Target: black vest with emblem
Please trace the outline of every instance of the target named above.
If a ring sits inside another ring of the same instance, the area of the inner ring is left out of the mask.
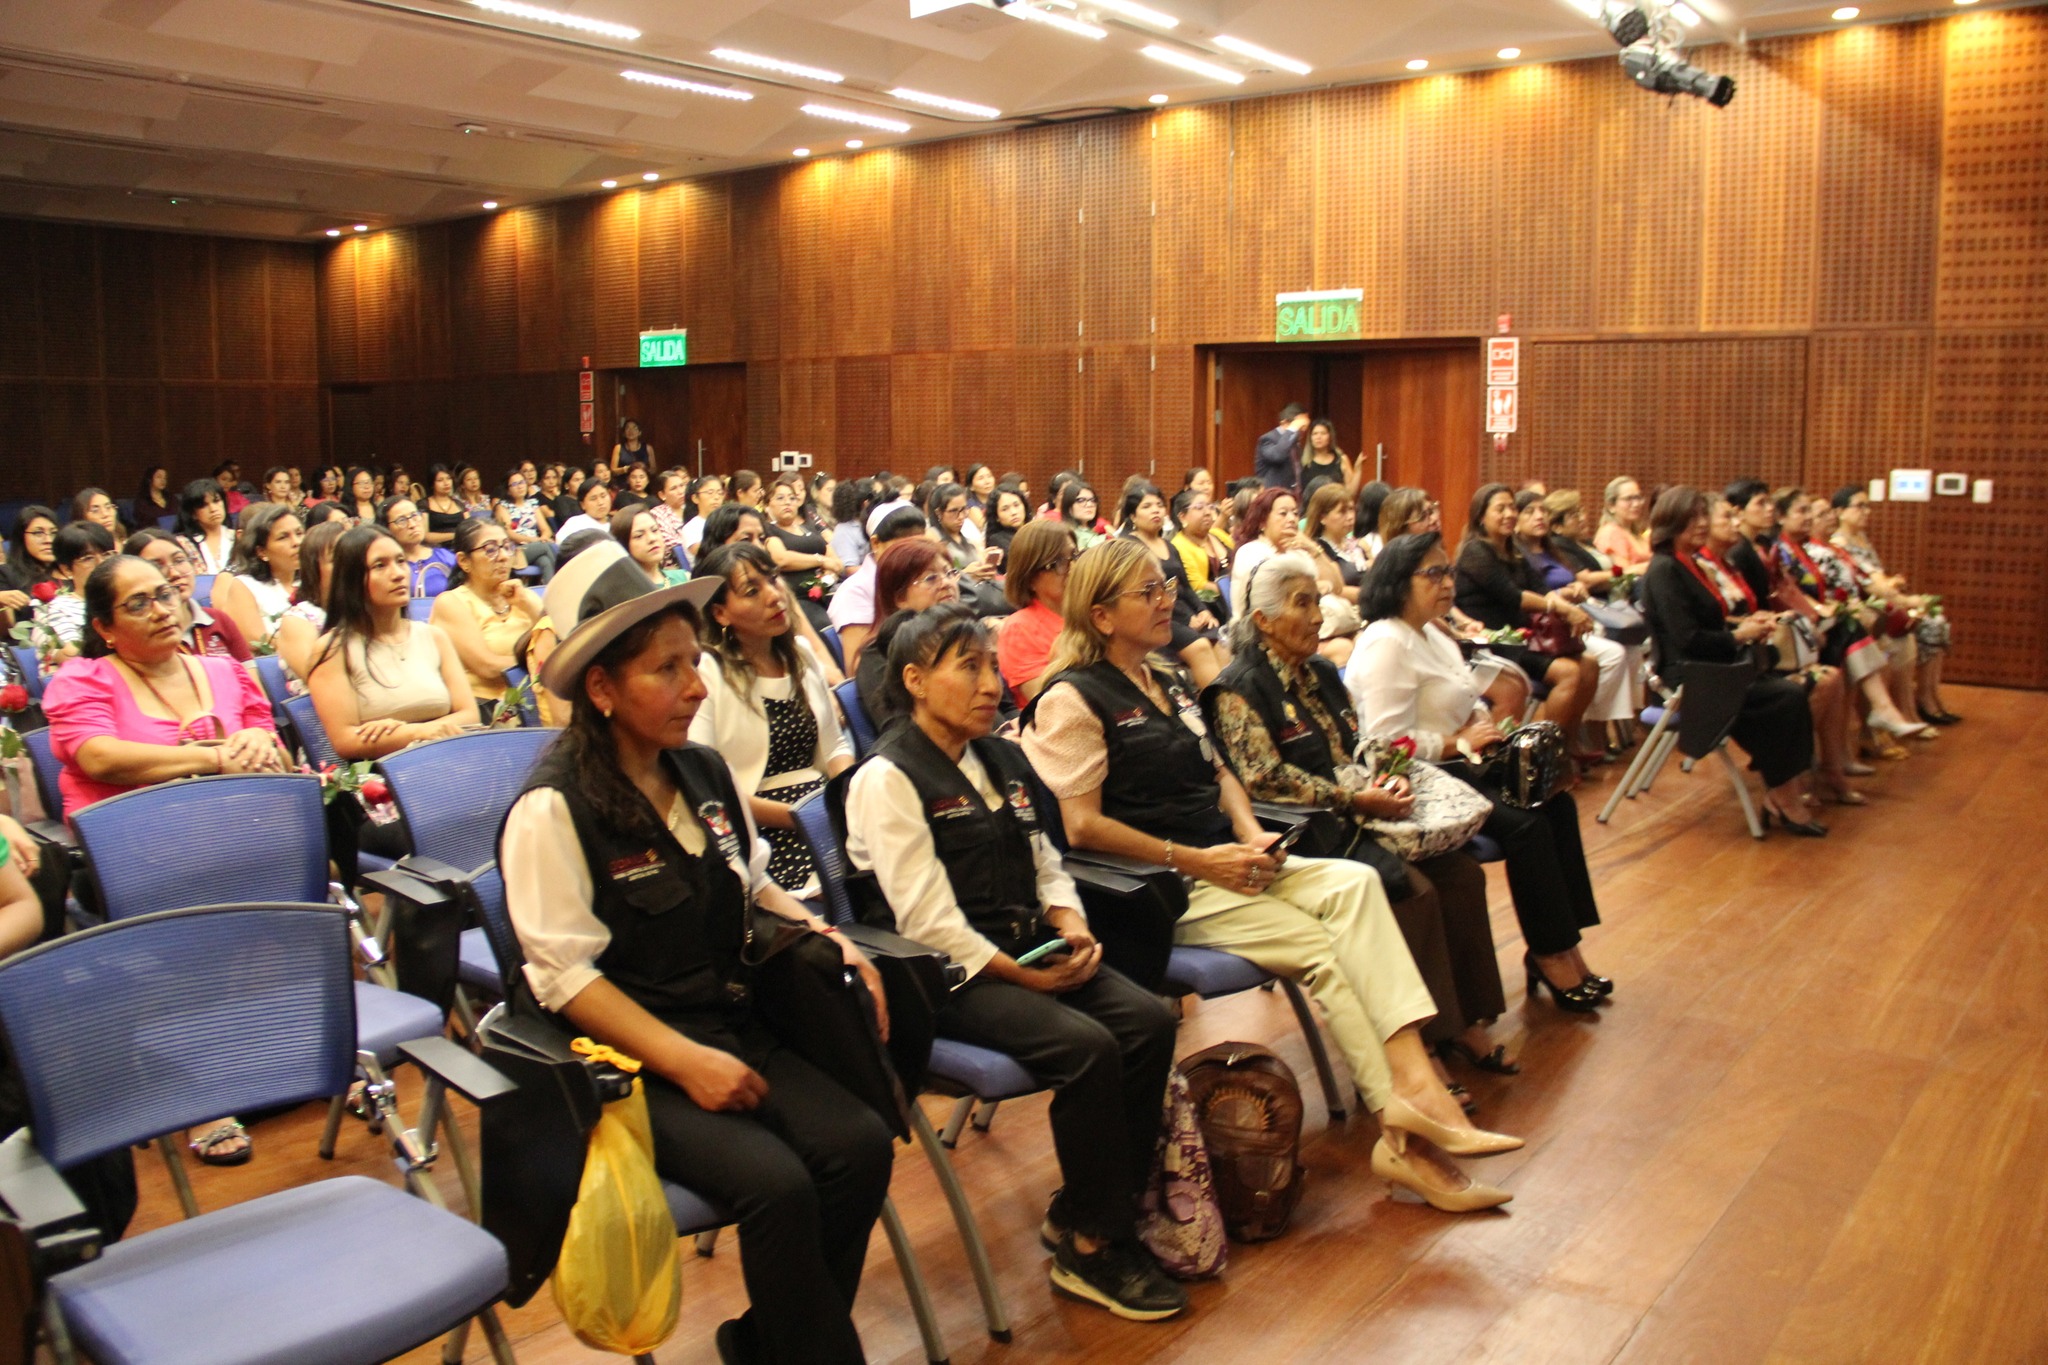
[[[1217,733],[1216,698],[1226,691],[1243,696],[1257,713],[1282,761],[1326,780],[1334,780],[1338,760],[1331,739],[1304,706],[1292,698],[1263,646],[1238,653],[1229,666],[1202,692],[1203,711],[1212,733]],[[1355,712],[1343,679],[1333,663],[1320,655],[1311,655],[1302,667],[1319,700],[1337,727],[1336,740],[1347,760],[1357,746]]]
[[[1037,892],[1037,869],[1030,838],[1040,830],[1028,764],[1014,743],[990,736],[969,742],[1004,800],[992,811],[961,769],[914,722],[893,726],[875,747],[874,756],[886,758],[907,776],[916,790],[938,859],[945,868],[956,901],[972,927],[1002,951],[1014,955],[1047,939]]]
[[[1220,807],[1221,794],[1208,740],[1191,729],[1179,715],[1163,711],[1114,665],[1105,659],[1087,667],[1066,670],[1047,683],[1045,692],[1062,682],[1071,683],[1101,723],[1107,752],[1107,772],[1101,791],[1102,813],[1149,835],[1191,847],[1209,847],[1233,839],[1231,821]],[[1183,712],[1197,709],[1187,684],[1175,676],[1153,670],[1172,707]]]
[[[662,1021],[698,1041],[709,1042],[709,1035],[737,1036],[752,1017],[740,957],[749,911],[747,830],[729,769],[714,750],[695,744],[664,752],[661,758],[708,838],[704,856],[690,855],[664,825],[653,838],[607,825],[585,798],[583,781],[558,744],[543,757],[525,788],[557,790],[568,808],[593,881],[593,912],[612,935],[594,964],[613,985]]]

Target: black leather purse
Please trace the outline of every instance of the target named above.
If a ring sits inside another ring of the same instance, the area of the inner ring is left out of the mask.
[[[1521,725],[1471,767],[1476,784],[1505,805],[1524,810],[1539,808],[1564,784],[1571,770],[1562,728],[1554,722],[1538,721]]]

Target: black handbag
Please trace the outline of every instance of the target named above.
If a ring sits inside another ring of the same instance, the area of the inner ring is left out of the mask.
[[[1508,734],[1501,744],[1486,753],[1472,769],[1477,783],[1501,803],[1522,810],[1539,808],[1566,782],[1571,769],[1562,728],[1554,722],[1538,721],[1524,724]]]

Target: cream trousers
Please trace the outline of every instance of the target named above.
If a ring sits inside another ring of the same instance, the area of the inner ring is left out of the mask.
[[[1392,1095],[1392,1076],[1383,1043],[1402,1028],[1434,1017],[1435,1005],[1399,931],[1378,876],[1370,867],[1349,860],[1290,857],[1272,884],[1262,894],[1234,891],[1199,880],[1192,887],[1189,909],[1176,927],[1175,940],[1182,945],[1220,949],[1242,956],[1273,974],[1296,980],[1317,1003],[1368,1107],[1379,1112]]]

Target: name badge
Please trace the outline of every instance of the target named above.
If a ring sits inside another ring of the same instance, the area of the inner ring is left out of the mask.
[[[934,820],[970,817],[974,813],[971,798],[963,795],[938,799],[928,805],[928,819]]]
[[[1312,729],[1305,723],[1298,721],[1283,728],[1278,737],[1279,743],[1287,744],[1311,737]]]
[[[1028,787],[1024,782],[1012,780],[1008,785],[1006,796],[1007,803],[1019,820],[1027,826],[1036,826],[1035,810]]]
[[[1115,714],[1113,718],[1115,725],[1119,728],[1131,728],[1142,727],[1146,720],[1146,713],[1142,707],[1132,709]]]
[[[650,849],[643,853],[614,860],[608,867],[608,875],[616,882],[631,883],[659,873],[664,865],[659,853]]]
[[[734,826],[722,803],[717,801],[708,801],[699,806],[697,813],[705,828],[715,837],[722,858],[727,862],[736,866],[740,863],[740,849]]]

